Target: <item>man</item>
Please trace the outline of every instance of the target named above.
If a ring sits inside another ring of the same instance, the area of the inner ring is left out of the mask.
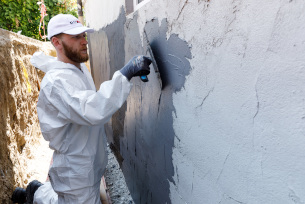
[[[92,77],[83,63],[88,60],[86,32],[93,32],[93,29],[83,27],[75,16],[65,14],[59,14],[51,19],[48,25],[48,37],[55,48],[57,53],[57,59],[46,55],[41,52],[35,53],[31,59],[32,64],[46,73],[41,83],[41,88],[37,108],[42,134],[49,143],[50,148],[54,150],[53,163],[49,171],[50,182],[47,182],[43,185],[36,181],[31,182],[27,188],[26,203],[39,203],[77,204],[100,204],[99,189],[101,178],[105,170],[107,162],[106,141],[103,126],[122,105],[128,97],[132,84],[128,81],[134,76],[146,75],[150,73],[149,69],[150,59],[144,56],[137,56],[131,59],[121,70],[114,73],[112,80],[102,83],[98,91],[96,91]],[[15,197],[18,192],[14,191]]]

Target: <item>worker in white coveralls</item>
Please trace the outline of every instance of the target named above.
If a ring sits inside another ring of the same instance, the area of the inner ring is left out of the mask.
[[[147,75],[150,73],[149,69],[150,59],[144,56],[134,56],[121,70],[114,73],[112,80],[102,83],[97,91],[91,76],[83,62],[88,61],[86,32],[93,32],[93,29],[85,27],[74,16],[66,14],[59,14],[51,19],[48,25],[48,37],[56,49],[57,59],[40,52],[35,53],[31,59],[33,65],[46,73],[41,83],[41,88],[37,108],[40,125],[43,136],[49,143],[50,148],[54,150],[53,161],[49,171],[50,182],[41,183],[36,180],[31,182],[26,189],[16,188],[11,199],[16,203],[59,204],[100,204],[100,183],[107,164],[106,139],[104,133],[104,125],[126,100],[132,87],[130,80],[133,76]]]

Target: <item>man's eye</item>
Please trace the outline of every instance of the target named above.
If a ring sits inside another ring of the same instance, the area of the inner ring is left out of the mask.
[[[88,37],[85,35],[87,34],[82,34],[84,35],[77,35],[72,37],[78,39],[85,37],[84,38]]]

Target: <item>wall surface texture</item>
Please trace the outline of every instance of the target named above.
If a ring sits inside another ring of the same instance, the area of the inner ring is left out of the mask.
[[[100,12],[94,14],[99,23],[89,17],[86,22],[95,28],[96,32],[89,35],[89,44],[93,76],[97,87],[102,82],[107,80],[136,54],[148,54],[145,33],[153,51],[160,70],[163,83],[162,90],[159,86],[156,75],[153,71],[148,77],[150,81],[145,84],[137,78],[132,78],[133,88],[127,101],[107,125],[107,135],[112,147],[116,152],[132,195],[136,203],[185,203],[230,204],[241,203],[270,204],[305,203],[305,33],[305,2],[301,0],[283,0],[279,1],[247,0],[152,0],[136,11],[126,16],[123,2],[111,3],[111,7],[98,7]],[[87,0],[86,13],[109,1]],[[102,15],[108,14],[113,18],[102,19]]]
[[[15,187],[25,187],[32,180],[37,179],[41,181],[45,181],[47,174],[52,152],[48,153],[40,148],[43,141],[38,120],[36,109],[36,105],[38,98],[40,81],[44,74],[33,67],[30,62],[31,56],[37,51],[43,51],[47,54],[55,56],[55,51],[50,44],[45,43],[1,29],[0,30],[0,77],[1,75],[0,86],[1,91],[0,98],[0,157],[0,203],[11,203],[10,198]],[[40,160],[44,156],[49,159]],[[43,146],[47,148],[47,143]]]

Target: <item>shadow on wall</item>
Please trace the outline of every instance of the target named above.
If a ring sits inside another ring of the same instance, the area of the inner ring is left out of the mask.
[[[155,73],[152,68],[148,83],[142,83],[138,77],[131,79],[134,85],[128,100],[118,112],[114,114],[111,120],[106,127],[106,133],[110,144],[120,162],[128,186],[133,198],[136,203],[171,203],[170,198],[170,182],[173,182],[174,168],[172,161],[172,150],[174,146],[175,135],[173,127],[173,115],[175,115],[175,110],[172,97],[175,92],[180,91],[184,85],[186,76],[190,73],[190,64],[188,60],[191,56],[190,48],[185,41],[181,40],[178,36],[173,34],[168,39],[166,38],[167,26],[167,22],[164,18],[159,28],[158,18],[146,23],[145,29],[159,68],[164,87],[161,92]],[[107,80],[131,58],[135,55],[143,54],[148,55],[145,40],[141,38],[140,32],[137,22],[137,14],[135,13],[133,19],[126,19],[123,7],[117,20],[97,32],[89,35],[90,54],[93,76],[98,89],[103,81]]]

